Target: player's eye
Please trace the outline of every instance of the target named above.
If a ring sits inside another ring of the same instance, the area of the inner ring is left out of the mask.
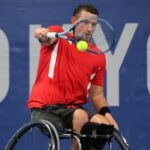
[[[97,23],[91,23],[91,24],[93,28],[96,27]]]
[[[88,19],[86,19],[82,22],[85,24],[89,24],[89,23]]]

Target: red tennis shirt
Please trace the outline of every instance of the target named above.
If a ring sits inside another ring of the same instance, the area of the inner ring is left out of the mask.
[[[88,90],[91,84],[99,86],[104,86],[104,78],[106,66],[105,54],[93,54],[86,52],[79,52],[76,47],[75,44],[64,39],[58,39],[54,45],[50,46],[41,46],[39,62],[36,79],[32,88],[27,104],[28,108],[36,107],[40,108],[46,105],[58,104],[62,104],[73,107],[73,106],[85,104],[87,102]],[[59,26],[50,26],[50,31],[62,32],[62,28]],[[91,49],[98,49],[94,45],[90,44]]]

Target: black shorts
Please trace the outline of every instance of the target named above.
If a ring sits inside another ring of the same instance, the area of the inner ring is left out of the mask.
[[[46,106],[42,108],[32,108],[31,111],[31,119],[32,121],[39,120],[47,120],[52,123],[53,123],[56,128],[61,131],[65,129],[66,128],[72,129],[72,124],[73,114],[75,110],[81,108],[79,109],[84,109],[86,111],[85,109],[81,107],[75,108],[67,108],[63,105],[53,105],[49,106]],[[87,111],[88,115],[89,114],[89,118],[90,118],[92,114],[90,114],[91,113]]]

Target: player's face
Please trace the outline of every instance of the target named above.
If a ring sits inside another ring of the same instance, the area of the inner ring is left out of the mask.
[[[96,27],[97,21],[96,19],[88,19],[90,20],[86,20],[86,21],[81,23],[76,27],[75,34],[76,37],[80,36],[82,36],[78,38],[82,38],[84,40],[89,41],[91,38],[94,31]],[[73,18],[72,21],[72,23],[75,23],[79,20],[90,17],[97,17],[97,15],[91,13],[86,11],[81,11],[79,15],[78,16]]]

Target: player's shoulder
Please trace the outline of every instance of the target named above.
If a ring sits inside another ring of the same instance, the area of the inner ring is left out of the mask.
[[[92,50],[94,54],[94,51],[96,53],[97,52],[98,53],[102,50],[94,44],[93,43],[89,43],[88,46],[91,52]],[[105,54],[101,53],[100,54],[96,54],[96,56],[100,57],[104,57],[105,59]]]

